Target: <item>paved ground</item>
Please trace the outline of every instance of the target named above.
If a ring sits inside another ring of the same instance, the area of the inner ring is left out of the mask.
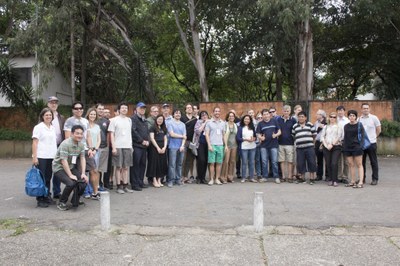
[[[362,189],[328,187],[324,181],[315,185],[283,183],[279,185],[269,182],[265,184],[238,183],[219,186],[193,185],[162,189],[151,188],[131,194],[118,195],[111,191],[111,218],[112,228],[110,232],[100,232],[99,202],[86,200],[86,206],[66,212],[59,211],[53,206],[46,209],[35,208],[35,200],[24,195],[24,175],[30,164],[28,159],[0,160],[0,180],[2,184],[0,200],[0,246],[0,265],[19,264],[78,264],[89,263],[127,265],[274,265],[400,265],[400,203],[399,158],[380,158],[380,183],[375,187],[367,185]],[[254,194],[257,190],[264,192],[265,230],[258,234],[254,233],[251,226]],[[38,245],[41,252],[35,252]]]

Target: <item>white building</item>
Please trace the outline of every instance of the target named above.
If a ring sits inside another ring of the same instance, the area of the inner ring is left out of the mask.
[[[46,103],[49,96],[56,96],[59,100],[61,105],[68,105],[72,104],[72,99],[71,86],[63,76],[59,70],[55,68],[46,71],[46,73],[34,73],[33,68],[36,62],[34,55],[29,57],[16,57],[10,60],[10,62],[16,70],[19,77],[19,84],[26,85],[30,85],[36,92],[42,79],[46,76],[49,80],[43,88],[40,94],[39,92],[36,98],[42,98]],[[0,96],[0,107],[7,107],[12,106],[10,102]]]

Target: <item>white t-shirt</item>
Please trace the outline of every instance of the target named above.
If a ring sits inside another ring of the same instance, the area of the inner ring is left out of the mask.
[[[37,154],[37,158],[46,159],[54,159],[57,151],[56,133],[55,128],[51,125],[50,124],[50,128],[46,126],[46,124],[42,122],[35,126],[33,130],[32,139],[38,139]]]
[[[85,146],[86,151],[88,149],[86,140],[87,136],[87,130],[89,127],[89,121],[85,118],[82,117],[80,118],[79,119],[73,116],[71,117],[69,117],[65,122],[64,127],[64,131],[71,131],[72,127],[75,125],[80,125],[83,127],[84,131],[83,138],[81,142],[81,144],[82,142]]]
[[[371,143],[376,143],[377,139],[376,130],[377,127],[381,126],[381,124],[379,120],[375,115],[370,114],[367,116],[362,116],[358,119],[362,123],[365,130]]]
[[[114,134],[115,144],[115,148],[132,148],[132,143],[131,130],[132,120],[128,117],[117,116],[111,119],[110,120],[110,124],[107,131],[115,133]]]
[[[248,139],[254,136],[254,132],[246,126],[247,127],[243,127],[242,132],[242,138],[244,139]],[[244,141],[243,140],[241,148],[244,150],[252,149],[256,148],[256,143],[253,141],[254,142]]]

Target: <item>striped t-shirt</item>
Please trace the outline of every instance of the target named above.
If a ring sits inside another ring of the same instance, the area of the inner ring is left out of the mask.
[[[295,144],[297,148],[301,148],[314,147],[313,136],[316,132],[313,127],[313,123],[308,122],[303,126],[302,126],[298,123],[295,124],[292,129],[292,136],[293,134],[295,140]]]

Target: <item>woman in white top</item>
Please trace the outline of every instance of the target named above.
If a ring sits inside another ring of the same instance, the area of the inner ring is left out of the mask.
[[[342,142],[344,135],[342,126],[338,125],[337,120],[337,112],[332,112],[329,116],[329,120],[328,125],[324,127],[322,131],[320,140],[323,146],[323,154],[325,159],[325,163],[327,168],[328,175],[331,180],[328,185],[332,186],[337,187],[338,177],[338,163],[342,149]]]
[[[95,108],[89,108],[86,114],[86,119],[90,122],[87,131],[87,145],[88,149],[92,151],[92,156],[94,156],[95,162],[95,171],[91,171],[91,174],[89,178],[93,190],[91,195],[87,195],[86,197],[90,197],[91,199],[98,200],[101,198],[98,192],[99,180],[98,163],[99,155],[98,151],[101,141],[100,127],[96,122],[98,118],[97,112]],[[89,156],[88,154],[85,156]]]
[[[249,114],[242,117],[240,123],[240,127],[238,128],[237,139],[239,146],[241,154],[242,166],[242,177],[241,182],[244,183],[246,179],[246,176],[248,176],[251,182],[257,183],[257,180],[254,179],[255,157],[256,145],[255,140],[256,142],[256,137],[255,128],[252,119]],[[247,175],[247,166],[248,168],[249,175]]]
[[[32,163],[38,167],[42,174],[45,180],[45,185],[50,192],[50,183],[52,176],[52,162],[57,152],[56,131],[51,123],[53,119],[53,115],[52,111],[48,108],[44,108],[41,112],[39,116],[39,124],[34,127],[32,137]],[[41,197],[37,197],[37,207],[48,207],[49,204],[53,204],[55,202],[48,196]]]

